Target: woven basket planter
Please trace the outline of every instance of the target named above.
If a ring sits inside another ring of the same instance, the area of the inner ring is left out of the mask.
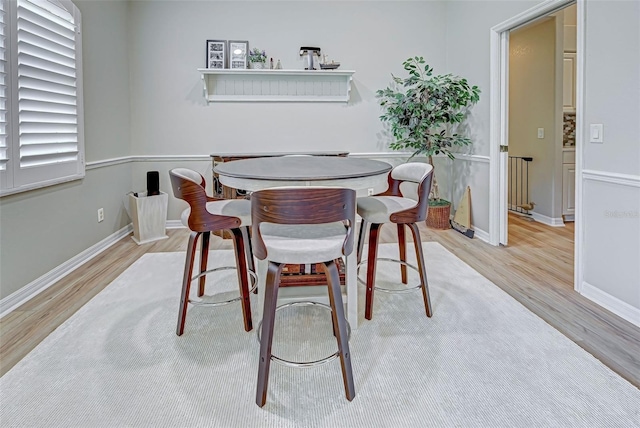
[[[451,203],[446,205],[438,206],[429,206],[427,219],[426,222],[427,226],[432,228],[439,229],[450,229],[450,223],[449,221],[450,217]]]

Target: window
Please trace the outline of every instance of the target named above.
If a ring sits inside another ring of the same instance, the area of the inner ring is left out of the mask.
[[[0,195],[10,194],[84,177],[84,157],[83,128],[80,12],[69,0],[0,0]]]

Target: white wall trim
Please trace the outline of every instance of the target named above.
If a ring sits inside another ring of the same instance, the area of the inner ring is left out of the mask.
[[[211,161],[211,155],[133,155],[89,162],[85,165],[87,170],[95,169],[133,162],[166,162],[189,161]],[[413,154],[409,152],[393,151],[391,152],[372,152],[350,153],[348,157],[361,158],[401,158],[408,159]],[[490,163],[490,157],[481,155],[465,154],[454,154],[457,160],[486,163]],[[434,157],[440,158],[447,156],[442,154]],[[420,155],[416,158],[423,158],[424,156]]]
[[[385,152],[369,152],[349,153],[348,156],[355,158],[397,158],[408,159],[412,156],[413,152],[395,151],[389,151]],[[416,155],[415,158],[422,158],[425,156],[420,155]]]
[[[164,226],[168,229],[178,229],[185,228],[185,226],[183,225],[181,220],[167,220],[166,222],[166,226]]]
[[[583,170],[582,176],[584,180],[597,181],[602,182],[633,187],[640,187],[640,175],[636,175],[615,173],[593,170]]]
[[[564,221],[563,221],[562,217],[558,218],[554,218],[543,215],[535,212],[531,212],[531,215],[534,220],[549,226],[556,227],[565,227]]]
[[[101,160],[97,161],[87,162],[86,166],[86,170],[90,170],[105,167],[121,164],[128,163],[132,161],[130,155],[125,157],[121,157]]]
[[[565,7],[570,4],[575,2],[575,0],[546,0],[519,14],[493,27],[490,31],[498,33],[511,30],[528,23],[534,19],[547,15]]]
[[[508,33],[492,28],[490,34],[490,124],[489,150],[490,154],[489,175],[489,243],[495,246],[507,242],[507,233],[501,233],[501,224],[506,224],[506,215],[501,208],[506,201],[502,195],[500,159],[500,147],[508,143],[506,136],[507,122],[508,118],[507,109],[508,86],[504,77],[508,71],[508,62],[505,58],[508,51]]]
[[[132,155],[128,156],[88,162],[85,169],[89,170],[132,162],[164,162],[187,161],[211,161],[211,155]]]
[[[583,193],[584,183],[583,179],[584,155],[584,145],[586,141],[584,137],[585,106],[585,70],[586,66],[585,51],[586,25],[585,0],[576,0],[576,17],[577,21],[576,38],[576,53],[577,57],[576,68],[576,119],[575,180],[574,241],[574,288],[577,292],[581,292],[584,275],[584,216],[583,212],[584,202]]]
[[[595,286],[583,281],[581,294],[585,297],[633,324],[640,327],[640,309],[633,306],[601,290]]]
[[[490,163],[490,157],[488,156],[479,155],[463,154],[455,154],[456,160],[459,160],[473,162]]]
[[[211,155],[136,155],[131,157],[133,162],[164,162],[187,161],[211,161]]]
[[[131,223],[70,259],[28,284],[6,297],[0,300],[0,318],[8,314],[18,307],[31,299],[93,258],[101,253],[121,239],[129,235],[133,229]]]

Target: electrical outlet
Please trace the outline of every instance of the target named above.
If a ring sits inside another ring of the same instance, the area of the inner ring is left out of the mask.
[[[103,208],[99,208],[97,212],[98,222],[100,222],[104,221],[104,210]]]
[[[537,138],[540,139],[544,139],[544,128],[538,128],[537,133]]]
[[[374,195],[374,189],[372,188],[368,188],[367,193],[368,196],[370,196]]]

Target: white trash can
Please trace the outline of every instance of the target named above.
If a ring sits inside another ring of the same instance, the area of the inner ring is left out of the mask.
[[[134,232],[132,239],[139,245],[159,240],[169,238],[166,234],[166,224],[168,201],[168,195],[161,191],[159,195],[150,196],[146,196],[146,192],[140,192],[137,197],[132,193],[129,194],[129,200],[130,214],[132,219]]]

